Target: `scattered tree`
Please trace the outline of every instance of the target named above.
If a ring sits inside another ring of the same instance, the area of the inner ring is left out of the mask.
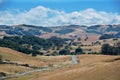
[[[75,54],[82,54],[83,52],[83,51],[81,47],[79,47],[75,50]]]
[[[60,50],[59,53],[61,55],[65,55],[70,54],[70,50],[66,49],[62,49],[64,50]]]

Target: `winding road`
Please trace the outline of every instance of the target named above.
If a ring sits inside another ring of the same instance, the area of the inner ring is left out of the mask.
[[[13,75],[2,77],[0,77],[0,80],[4,80],[8,78],[18,77],[21,76],[29,74],[36,72],[39,72],[47,70],[51,70],[62,67],[64,66],[59,66],[57,67],[51,67],[38,69],[30,71],[27,71],[22,73],[18,73]],[[77,55],[71,55],[72,63],[73,64],[78,64],[78,60],[76,56]]]

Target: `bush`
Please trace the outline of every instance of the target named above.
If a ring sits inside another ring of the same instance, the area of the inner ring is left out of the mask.
[[[59,54],[59,53],[55,51],[50,55],[54,56],[58,56]]]
[[[83,52],[83,51],[81,47],[79,47],[75,50],[75,54],[82,54]]]
[[[72,52],[69,54],[74,55],[75,55],[75,52]]]
[[[66,49],[62,49],[64,50],[60,50],[59,53],[61,55],[66,55],[70,54],[70,50]]]
[[[5,76],[6,76],[6,73],[2,72],[0,72],[0,77]]]

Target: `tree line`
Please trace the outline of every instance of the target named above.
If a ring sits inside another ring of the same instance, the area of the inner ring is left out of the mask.
[[[63,39],[55,37],[52,37],[48,39],[45,39],[34,36],[21,36],[9,37],[5,36],[5,37],[2,38],[4,39],[0,39],[0,46],[5,47],[7,47],[18,51],[26,54],[32,54],[32,56],[40,55],[44,55],[44,54],[41,50],[47,51],[48,50],[53,50],[53,52],[52,54],[47,54],[50,55],[54,55],[52,56],[61,55],[69,55],[84,54],[84,52],[80,46],[79,47],[74,50],[76,51],[71,52],[70,47],[70,45],[66,46],[63,46],[68,43],[66,43],[67,39]],[[120,41],[119,43],[115,44],[117,45],[111,46],[108,44],[106,44],[102,45],[101,52],[99,54],[110,55],[120,55]],[[93,53],[93,52],[90,54],[97,54],[99,53]],[[56,47],[56,50],[54,50],[52,49]]]

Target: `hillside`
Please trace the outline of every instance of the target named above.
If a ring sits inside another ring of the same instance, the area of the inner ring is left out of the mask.
[[[14,36],[19,35],[17,36],[21,36],[25,35],[23,36],[33,35],[43,38],[49,38],[53,36],[55,36],[63,38],[69,38],[73,39],[81,37],[84,38],[87,36],[89,37],[94,36],[96,37],[99,36],[106,34],[113,34],[116,38],[120,37],[119,33],[120,29],[120,25],[96,25],[88,26],[80,25],[76,25],[60,26],[48,27],[38,26],[30,25],[22,24],[20,25],[16,25],[10,26],[4,25],[0,25],[0,37],[5,36]]]
[[[120,64],[120,57],[118,53],[119,53],[120,49],[120,36],[120,25],[101,25],[85,26],[75,25],[51,27],[46,27],[30,25],[23,24],[21,25],[16,25],[12,26],[0,25],[0,39],[0,47],[0,59],[0,76],[8,75],[14,75],[17,73],[22,73],[33,70],[38,69],[45,68],[49,68],[58,67],[55,69],[47,70],[39,72],[37,72],[25,75],[21,77],[11,78],[7,80],[62,80],[94,80],[92,79],[99,80],[120,80]],[[80,54],[85,52],[87,54],[81,55],[77,55],[78,60],[79,64],[73,65],[72,62],[70,53],[71,54],[76,54],[76,53]],[[107,49],[101,47],[105,44],[108,43]],[[76,52],[77,49],[81,50],[81,52]],[[119,56],[108,56],[111,55],[115,55],[117,54]],[[91,54],[100,54],[98,55],[89,55]],[[103,50],[107,52],[107,53],[101,51]],[[106,55],[101,55],[103,54],[108,54]],[[4,47],[9,47],[7,48]],[[45,56],[42,55],[47,55]]]
[[[2,56],[2,61],[7,62],[3,64],[0,64],[0,72],[2,72],[8,75],[9,74],[13,74],[22,72],[31,70],[36,69],[47,67],[53,66],[57,66],[62,65],[71,64],[70,57],[68,56],[65,57],[65,56],[54,57],[50,56],[52,57],[46,56],[42,56],[32,57],[31,55],[27,55],[23,53],[21,53],[11,49],[3,47],[0,47],[0,56]]]
[[[16,78],[8,79],[9,80],[89,80],[87,79],[92,80],[120,80],[120,68],[119,70],[120,66],[120,56],[113,56],[97,55],[78,55],[79,60],[80,58],[80,63],[76,65],[71,65],[64,67],[60,69],[51,70],[42,72],[38,72],[31,74]]]
[[[90,38],[88,38],[85,40],[81,39],[81,38],[73,40],[71,39],[65,39],[56,37],[52,37],[48,39],[41,38],[34,36],[18,36],[10,37],[6,36],[4,37],[2,38],[4,39],[0,39],[0,46],[10,48],[23,53],[34,56],[34,57],[38,55],[44,55],[48,56],[49,55],[53,56],[57,55],[61,55],[66,54],[64,55],[69,55],[75,52],[78,47],[81,47],[83,51],[83,53],[86,52],[84,53],[94,54],[101,53],[102,49],[102,47],[104,44],[108,44],[112,47],[116,47],[114,49],[118,47],[119,46],[120,38],[115,38],[99,40],[96,40],[94,37]],[[119,54],[119,48],[116,50],[114,50],[110,49],[112,50],[109,54],[113,51],[115,51],[112,54],[114,53],[114,55],[117,54]],[[95,40],[93,42],[92,38]],[[105,53],[103,53],[101,54],[105,54]],[[60,52],[63,51],[62,53]],[[107,54],[109,53],[106,53],[106,55]],[[115,52],[116,51],[118,52]],[[64,52],[66,53],[63,53]]]
[[[36,36],[40,38],[49,39],[52,37],[61,37],[59,38],[58,39],[58,41],[53,40],[55,41],[43,40],[43,43],[46,43],[44,44],[40,43],[39,45],[35,44],[34,46],[31,41],[29,45],[27,44],[29,43],[23,44],[22,45],[22,46],[26,47],[30,46],[29,47],[30,50],[32,46],[32,48],[34,51],[33,47],[34,48],[41,51],[41,52],[36,51],[38,52],[33,51],[31,52],[31,51],[27,49],[26,50],[21,50],[22,51],[20,52],[27,53],[25,52],[30,53],[30,51],[33,55],[40,54],[41,54],[45,53],[46,55],[50,53],[51,54],[55,51],[60,52],[58,51],[65,48],[63,47],[69,46],[65,44],[62,43],[64,42],[59,41],[60,39],[60,38],[69,39],[68,44],[77,44],[75,45],[76,46],[72,45],[68,48],[73,48],[69,50],[72,52],[74,52],[77,47],[80,46],[82,47],[84,52],[87,53],[95,52],[99,52],[101,51],[101,47],[103,44],[110,43],[108,44],[112,45],[116,44],[119,40],[120,42],[120,26],[119,24],[113,25],[90,25],[92,26],[77,25],[59,26],[55,26],[47,27],[31,25],[22,24],[18,25],[10,25],[12,26],[4,25],[0,25],[0,38],[3,38],[5,36]],[[58,45],[58,42],[61,42],[59,45],[59,47],[56,47],[56,42]],[[24,42],[26,41],[29,42],[26,39]],[[19,44],[21,48],[21,46],[21,43]],[[114,39],[118,39],[116,40],[115,41]],[[21,51],[19,50],[17,50],[17,51]],[[35,41],[36,42],[39,40]],[[35,38],[37,39],[39,38]],[[112,39],[114,41],[111,40]],[[23,39],[24,41],[24,38]],[[79,39],[81,40],[78,40]],[[34,54],[35,53],[37,54]]]

